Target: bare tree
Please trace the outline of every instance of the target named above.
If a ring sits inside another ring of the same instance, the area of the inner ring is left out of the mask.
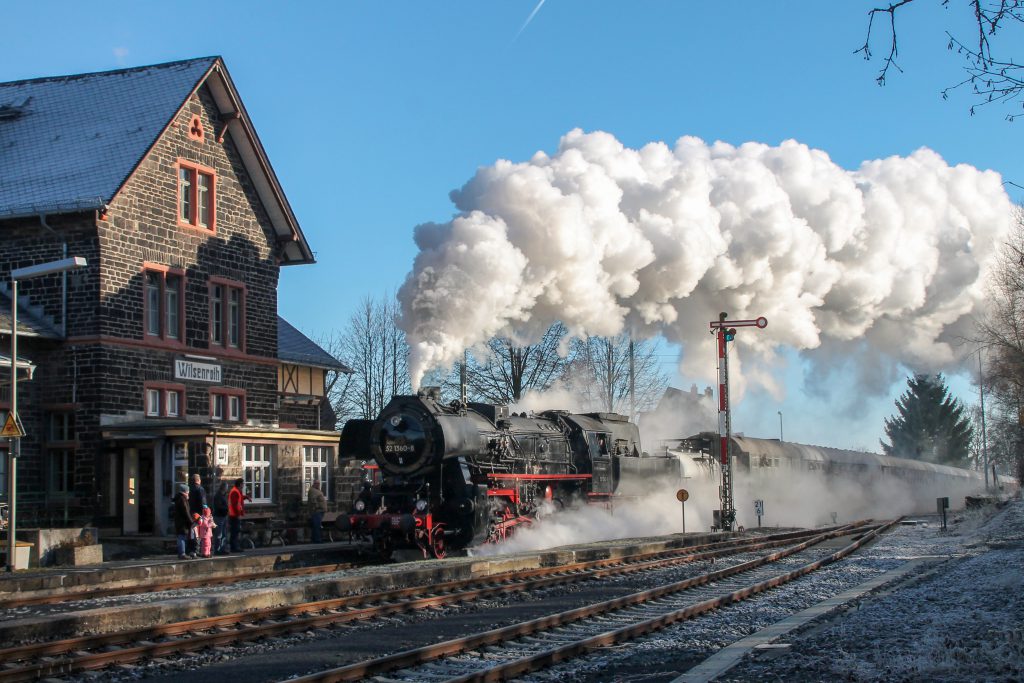
[[[966,78],[943,90],[941,94],[944,99],[955,89],[968,87],[980,102],[969,109],[973,116],[976,107],[991,103],[1009,104],[1021,99],[1024,94],[1024,64],[1016,63],[1013,58],[997,57],[992,48],[998,33],[1012,31],[1016,24],[1024,24],[1024,0],[969,0],[967,4],[973,13],[974,38],[965,42],[948,32],[948,50],[954,50],[965,59]],[[879,85],[884,85],[890,69],[902,70],[897,63],[898,47],[897,15],[900,10],[916,0],[897,0],[884,7],[878,7],[870,10],[865,44],[855,52],[860,53],[869,61],[873,55],[871,46],[875,20],[881,18],[888,23],[888,53],[882,62],[882,67],[876,79]],[[1007,113],[1006,119],[1011,121],[1021,114]],[[949,0],[940,0],[943,6],[949,6]]]
[[[988,292],[989,307],[985,316],[978,321],[979,341],[987,350],[985,369],[986,388],[991,408],[988,412],[991,426],[989,431],[990,461],[1003,462],[1009,471],[1024,475],[1024,360],[1024,210],[1018,209],[1014,228],[1000,251],[990,277]]]
[[[327,399],[320,407],[321,424],[326,429],[339,429],[343,420],[342,415],[339,411],[348,404],[350,393],[355,388],[355,375],[352,371],[344,372],[337,370],[328,370],[325,375],[325,395]],[[343,338],[338,335],[329,335],[316,340],[317,344],[335,358],[340,358],[342,354]]]
[[[396,324],[397,304],[393,297],[385,296],[378,299],[364,298],[349,320],[348,327],[327,348],[353,369],[346,382],[336,386],[332,394],[332,404],[340,420],[351,418],[374,419],[394,394],[411,393],[408,369],[408,349],[404,334]]]
[[[564,378],[566,386],[580,395],[584,402],[595,410],[623,413],[635,419],[637,411],[649,410],[655,406],[667,386],[667,379],[660,369],[656,355],[656,346],[652,340],[633,341],[628,334],[621,334],[615,337],[592,337],[575,342],[575,358]]]
[[[487,352],[478,357],[474,354],[468,355],[467,372],[468,393],[471,399],[485,402],[511,404],[519,402],[527,391],[544,392],[562,375],[568,361],[559,354],[561,341],[566,332],[562,323],[554,323],[536,344],[521,345],[509,338],[492,338],[487,345]],[[457,374],[448,380],[459,382]]]

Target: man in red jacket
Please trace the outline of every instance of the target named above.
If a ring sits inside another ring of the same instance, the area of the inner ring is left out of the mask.
[[[230,552],[241,552],[239,541],[241,529],[241,520],[244,515],[244,505],[246,500],[251,500],[250,496],[244,493],[243,487],[244,483],[243,478],[238,478],[229,492],[228,497],[228,517],[230,536]]]

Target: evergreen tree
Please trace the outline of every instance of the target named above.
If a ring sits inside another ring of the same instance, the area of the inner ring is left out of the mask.
[[[897,413],[885,420],[885,432],[891,443],[880,442],[886,455],[927,461],[952,466],[964,466],[968,464],[970,443],[973,435],[973,427],[964,407],[956,397],[951,396],[941,374],[933,376],[918,374],[908,379],[908,389],[896,402]]]

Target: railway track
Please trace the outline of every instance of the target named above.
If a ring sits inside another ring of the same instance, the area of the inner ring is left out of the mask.
[[[774,573],[772,563],[805,550],[833,535],[824,534],[787,549],[727,568],[649,590],[489,631],[293,679],[302,683],[323,683],[339,681],[354,681],[385,674],[389,681],[443,680],[452,683],[507,680],[606,647],[628,641],[664,628],[682,620],[695,618],[799,578],[849,555],[895,523],[891,522],[870,530],[842,549],[782,574]]]
[[[228,576],[210,577],[110,588],[97,588],[91,586],[72,591],[66,588],[47,591],[38,591],[28,595],[0,599],[0,610],[4,610],[32,606],[59,604],[73,601],[130,595],[148,594],[203,587],[231,585],[252,581],[323,574],[366,566],[372,563],[368,562],[345,562],[277,570],[265,570]]]
[[[796,532],[755,539],[738,539],[706,545],[531,570],[372,593],[166,624],[149,628],[16,646],[0,650],[0,682],[61,677],[118,664],[128,664],[155,658],[358,621],[509,594],[653,570],[703,560],[797,544],[801,549],[830,538],[874,529],[861,523],[826,530]],[[723,570],[688,580],[695,586],[725,575]],[[769,554],[784,557],[793,549]],[[342,677],[310,680],[354,680]]]

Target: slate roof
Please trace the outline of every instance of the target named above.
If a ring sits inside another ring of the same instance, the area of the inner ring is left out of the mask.
[[[26,309],[21,296],[19,296],[20,305],[18,311],[18,337],[33,337],[58,340],[63,336],[54,324],[44,316],[40,315],[37,311]],[[12,326],[11,311],[11,300],[9,291],[0,289],[0,334],[10,335]]]
[[[6,114],[0,110],[0,166],[5,170],[0,180],[0,215],[31,215],[44,210],[54,213],[82,208],[99,208],[110,201],[217,59],[209,57],[154,66],[101,73],[45,78],[0,84],[0,107],[8,106]],[[20,105],[21,114],[11,108]]]
[[[309,366],[341,371],[345,373],[354,372],[347,365],[336,359],[280,316],[278,316],[278,360]]]
[[[221,114],[239,120],[227,128],[270,218],[282,247],[281,264],[311,263],[315,260],[231,80],[219,56],[111,71],[0,83],[0,219],[98,209],[113,202],[118,192],[194,91],[203,84],[208,85]]]

